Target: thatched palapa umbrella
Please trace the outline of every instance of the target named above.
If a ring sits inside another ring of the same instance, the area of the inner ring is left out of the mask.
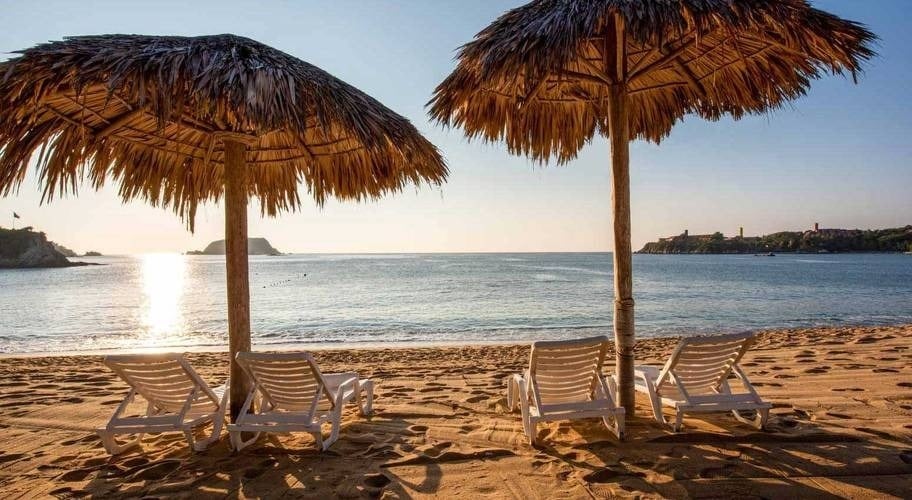
[[[257,198],[264,214],[272,215],[301,207],[297,184],[303,182],[318,204],[330,197],[357,200],[375,198],[410,184],[442,184],[448,171],[436,148],[419,134],[411,123],[366,94],[314,66],[258,42],[231,34],[191,38],[131,35],[75,36],[21,51],[19,56],[0,64],[0,193],[7,196],[21,185],[34,152],[41,150],[36,164],[44,190],[43,201],[75,190],[81,181],[97,189],[110,180],[116,183],[124,202],[139,198],[156,206],[169,207],[186,220],[191,230],[198,203],[224,198],[229,332],[231,357],[231,415],[236,417],[247,391],[246,380],[232,358],[236,352],[250,349],[247,219],[248,196]]]
[[[765,112],[805,93],[811,81],[826,72],[857,74],[863,61],[875,55],[870,47],[876,37],[862,26],[811,7],[806,0],[536,0],[502,15],[459,51],[457,68],[438,86],[430,104],[430,114],[445,125],[461,126],[469,137],[505,141],[509,150],[543,162],[555,156],[559,163],[570,161],[597,132],[610,138],[614,224],[614,320],[620,400],[630,416],[633,410],[634,309],[631,262],[628,142],[634,138],[659,142],[679,119],[690,113],[709,119]]]

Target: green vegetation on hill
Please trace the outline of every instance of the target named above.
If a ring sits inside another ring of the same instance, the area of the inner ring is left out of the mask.
[[[648,243],[638,253],[664,254],[673,253],[755,253],[778,252],[805,252],[810,253],[833,252],[901,252],[912,247],[912,225],[898,228],[866,230],[854,229],[822,229],[815,231],[793,232],[780,232],[758,237],[740,237],[726,238],[719,232],[709,235],[680,235]]]

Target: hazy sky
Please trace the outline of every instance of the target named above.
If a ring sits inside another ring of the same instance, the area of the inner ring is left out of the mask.
[[[316,65],[372,95],[409,119],[442,150],[452,171],[449,182],[440,189],[412,189],[374,203],[328,203],[322,210],[310,203],[300,212],[262,220],[256,207],[251,207],[250,236],[266,236],[280,251],[291,252],[583,251],[610,250],[610,192],[607,142],[599,137],[583,150],[578,160],[564,167],[539,167],[523,158],[509,155],[502,146],[466,141],[459,130],[445,130],[429,122],[424,107],[434,87],[452,70],[455,50],[502,12],[522,1],[469,0],[232,2],[228,1],[1,1],[4,29],[0,31],[0,58],[9,58],[9,52],[68,35],[123,33],[186,35],[233,33],[254,38]],[[682,231],[735,233],[742,225],[747,235],[806,228],[818,220],[823,227],[885,227],[912,224],[912,140],[912,105],[908,96],[912,78],[912,29],[907,0],[817,0],[814,5],[867,25],[881,37],[880,57],[871,62],[857,87],[843,77],[824,78],[791,107],[762,117],[712,123],[689,117],[660,146],[637,142],[631,148],[633,245]],[[12,210],[23,216],[16,224],[31,225],[77,251],[98,250],[107,253],[167,252],[201,248],[223,234],[223,207],[212,205],[199,209],[196,234],[190,234],[176,215],[138,202],[122,206],[112,187],[97,193],[85,188],[77,196],[39,207],[40,192],[34,176],[25,182],[17,196],[0,200],[0,225],[9,226]]]

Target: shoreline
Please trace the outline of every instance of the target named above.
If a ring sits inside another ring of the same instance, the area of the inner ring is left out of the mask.
[[[536,340],[555,340],[542,335],[540,339],[530,340],[412,341],[375,342],[296,343],[259,344],[252,338],[253,347],[265,352],[279,352],[312,351],[318,352],[333,351],[367,350],[440,349],[467,347],[517,347],[528,346]],[[65,352],[43,351],[20,353],[0,353],[0,360],[23,358],[57,358],[75,356],[99,356],[123,354],[162,353],[170,352],[183,353],[217,354],[227,352],[227,338],[224,346],[209,345],[193,346],[153,347],[129,349],[115,348]],[[775,334],[785,334],[813,329],[904,328],[912,330],[912,323],[878,324],[859,323],[842,325],[816,325],[793,327],[776,327],[727,331],[699,332],[689,336],[708,336],[725,333],[753,333],[758,335]],[[673,334],[637,338],[637,343],[670,339],[677,340],[685,336],[680,334]],[[613,331],[609,330],[605,334],[613,344]]]

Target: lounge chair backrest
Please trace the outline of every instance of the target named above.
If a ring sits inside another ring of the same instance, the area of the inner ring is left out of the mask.
[[[314,413],[319,405],[321,396],[325,397],[331,407],[334,403],[332,396],[327,388],[322,375],[311,353],[265,353],[239,352],[236,360],[252,379],[266,402],[272,405],[273,409],[289,411]]]
[[[171,412],[182,412],[191,394],[195,392],[195,397],[206,395],[214,410],[219,407],[219,399],[186,360],[182,354],[165,353],[163,354],[111,355],[104,357],[104,363],[144,398],[158,408]]]
[[[727,335],[693,337],[683,339],[669,359],[659,376],[656,389],[660,391],[664,385],[674,382],[680,388],[692,394],[715,392],[728,377],[732,370],[753,343],[755,337],[751,332]]]
[[[577,340],[561,341],[542,341],[533,343],[529,369],[533,392],[537,404],[545,405],[580,402],[591,400],[601,373],[602,366],[608,346],[608,339],[602,336]]]

